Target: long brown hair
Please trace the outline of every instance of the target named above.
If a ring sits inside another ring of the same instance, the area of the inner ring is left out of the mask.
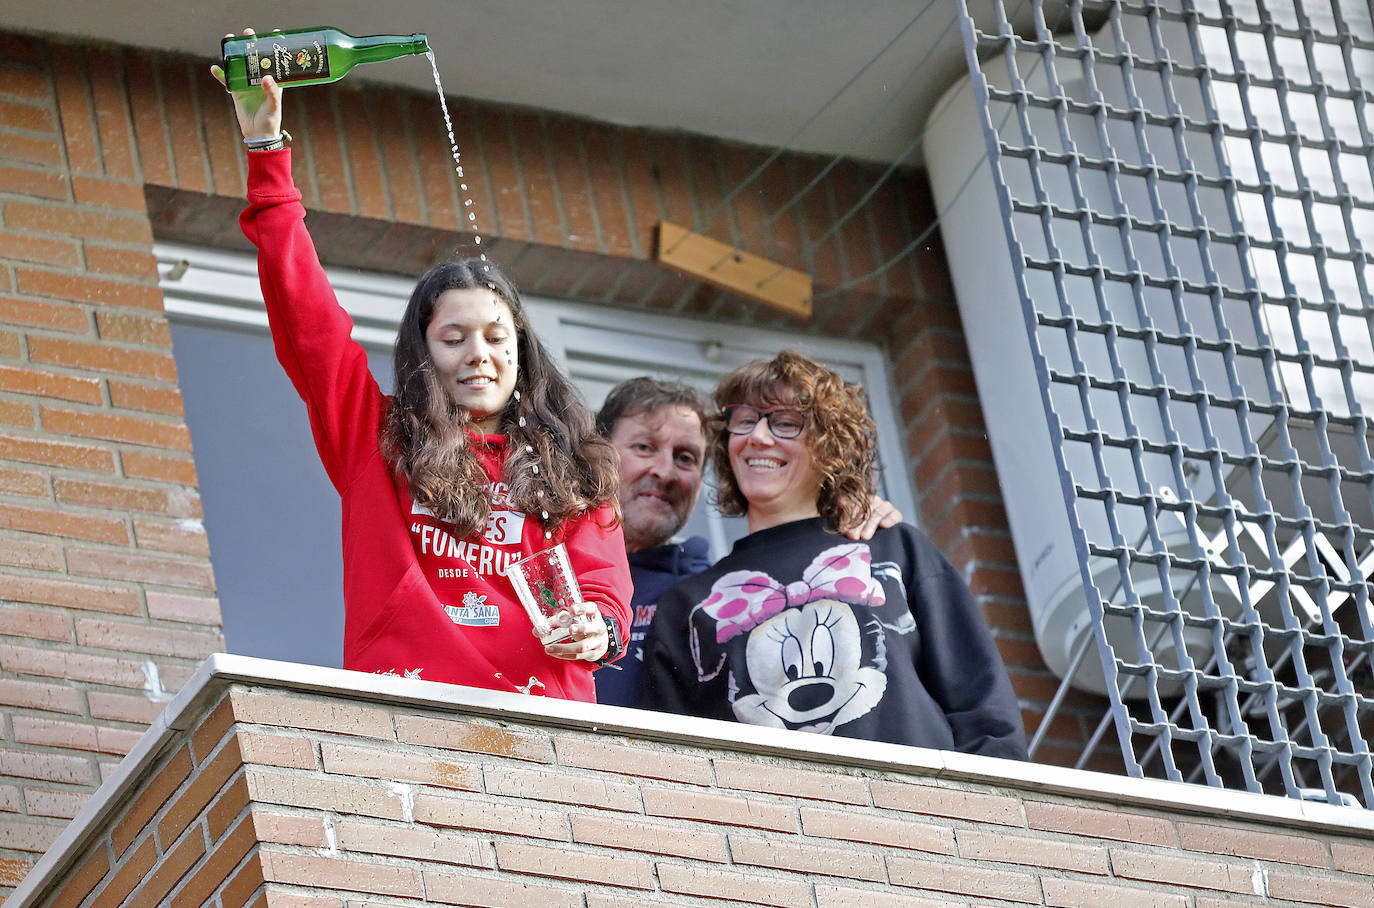
[[[466,409],[456,406],[440,385],[429,352],[425,334],[439,297],[447,290],[486,288],[498,295],[510,308],[517,340],[518,370],[514,393],[501,413],[498,431],[508,438],[502,478],[517,509],[542,519],[546,529],[553,533],[563,522],[603,503],[611,503],[619,514],[617,496],[617,451],[595,432],[591,413],[530,328],[517,288],[497,266],[480,258],[439,263],[419,278],[402,318],[394,352],[395,391],[381,430],[381,449],[387,460],[407,477],[414,500],[453,525],[459,539],[483,531],[490,511],[490,483],[469,443],[470,416]]]
[[[816,504],[820,515],[837,528],[855,525],[867,517],[876,488],[874,469],[877,452],[877,427],[869,414],[861,386],[844,381],[836,372],[794,351],[782,351],[771,361],[753,361],[740,366],[721,378],[713,397],[718,411],[733,404],[746,404],[764,409],[795,408],[806,414],[805,445],[822,479]],[[746,515],[749,504],[739,488],[728,454],[729,438],[722,415],[717,413],[708,423],[709,448],[717,479],[715,496],[718,509],[726,516]]]

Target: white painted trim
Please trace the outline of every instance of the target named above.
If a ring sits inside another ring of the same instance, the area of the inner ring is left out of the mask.
[[[226,654],[213,654],[200,665],[192,677],[34,867],[5,904],[9,908],[33,906],[62,875],[141,781],[145,772],[197,725],[229,685],[239,683],[397,706],[440,709],[455,715],[474,715],[598,733],[624,734],[665,742],[767,755],[787,759],[912,774],[917,776],[1109,802],[1113,804],[1200,817],[1260,823],[1272,828],[1299,827],[1324,833],[1366,837],[1374,835],[1374,811],[1153,779],[1144,779],[907,746],[781,730],[611,706],[567,701]]]

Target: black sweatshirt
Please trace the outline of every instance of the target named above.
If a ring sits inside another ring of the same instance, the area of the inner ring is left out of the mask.
[[[920,531],[904,524],[877,532],[870,542],[854,542],[827,530],[820,517],[768,528],[738,540],[730,554],[711,569],[683,581],[661,597],[645,646],[645,708],[796,730],[1020,759],[1028,758],[1019,708],[996,646],[963,579]]]

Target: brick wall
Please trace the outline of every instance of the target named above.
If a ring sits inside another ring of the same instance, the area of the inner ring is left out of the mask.
[[[242,249],[235,218],[242,205],[245,161],[229,104],[200,62],[0,33],[0,734],[0,889],[14,885],[202,657],[224,645],[191,453],[151,248],[153,237]],[[877,342],[889,355],[923,521],[976,591],[1006,657],[1032,729],[1055,686],[1034,647],[942,253],[936,239],[880,275],[841,292],[834,289],[886,262],[934,217],[922,175],[901,173],[828,240],[809,248],[876,178],[877,168],[843,163],[793,210],[754,231],[825,163],[806,156],[783,156],[717,216],[706,218],[767,152],[696,137],[634,130],[454,99],[453,110],[474,206],[491,253],[530,291],[615,305]],[[413,274],[472,237],[461,232],[461,200],[433,97],[346,84],[289,94],[288,126],[296,136],[295,166],[323,258],[332,263]],[[819,294],[814,320],[803,324],[669,272],[653,263],[653,225],[666,217],[813,273]],[[1046,757],[1065,760],[1101,705],[1082,697],[1062,719]]]
[[[1102,793],[1096,773],[1060,773],[1058,794],[1044,793],[1003,760],[962,758],[987,776],[963,779],[957,765],[921,764],[930,752],[888,747],[863,760],[837,754],[811,761],[763,742],[699,744],[739,727],[697,720],[683,728],[683,741],[596,730],[592,722],[621,728],[631,711],[588,707],[575,728],[495,709],[476,716],[457,703],[444,710],[359,700],[343,689],[324,696],[240,682],[173,738],[131,790],[31,903],[56,906],[142,904],[342,908],[384,898],[389,906],[431,904],[608,906],[680,903],[689,898],[784,906],[1106,905],[1193,908],[1270,904],[1366,906],[1374,902],[1368,829],[1294,822],[1290,801],[1265,818],[1263,796],[1234,795],[1242,820],[1217,810],[1131,806]],[[1185,802],[1194,786],[1134,782],[1176,790]],[[916,755],[908,765],[887,762],[895,752]],[[486,705],[521,703],[518,696],[501,695]],[[1071,792],[1075,782],[1089,782],[1095,791]],[[781,732],[767,741],[789,741],[799,736]],[[1327,808],[1328,817],[1362,812]]]

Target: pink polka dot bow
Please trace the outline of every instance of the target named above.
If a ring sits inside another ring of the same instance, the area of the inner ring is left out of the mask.
[[[762,571],[734,571],[724,575],[713,584],[711,594],[696,608],[716,621],[716,643],[721,644],[757,626],[788,607],[799,607],[818,600],[831,599],[855,605],[879,607],[885,603],[885,596],[879,583],[873,579],[870,566],[871,553],[867,545],[859,543],[848,543],[828,549],[817,555],[803,573],[801,580],[783,585]]]

